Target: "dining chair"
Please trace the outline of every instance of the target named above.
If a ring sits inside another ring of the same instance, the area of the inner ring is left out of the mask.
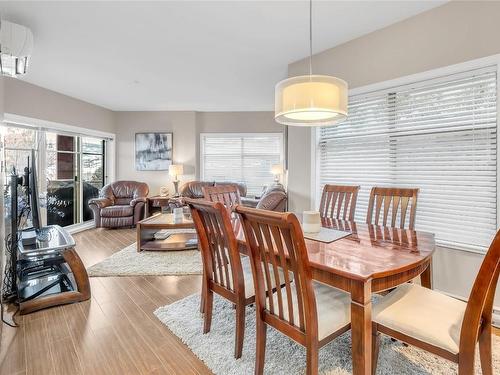
[[[242,353],[245,325],[245,307],[255,302],[254,285],[252,279],[251,266],[249,256],[241,259],[235,234],[232,228],[229,212],[221,202],[210,202],[198,199],[185,198],[185,203],[189,205],[199,240],[203,265],[203,278],[202,295],[204,318],[204,324],[203,333],[210,332],[211,327],[213,304],[213,294],[215,293],[235,304],[236,316],[235,349],[235,357],[240,358]],[[284,279],[282,273],[277,275],[277,283],[271,286],[272,289]]]
[[[220,202],[230,210],[232,210],[236,205],[241,204],[241,199],[239,190],[236,185],[226,184],[228,185],[206,186],[202,188],[205,200],[212,202]]]
[[[399,228],[405,229],[406,217],[409,216],[409,224],[408,229],[414,230],[416,213],[417,199],[419,189],[415,188],[399,188],[373,187],[370,194],[366,223],[385,226],[396,227],[397,218],[399,215]],[[391,212],[390,219],[390,225],[388,225],[389,211]],[[410,204],[410,212],[407,211]]]
[[[247,245],[251,253],[253,278],[255,284],[257,317],[256,330],[256,353],[255,374],[262,374],[264,368],[267,324],[293,340],[306,347],[306,374],[318,374],[318,350],[336,337],[350,329],[350,295],[344,292],[313,281],[303,234],[297,218],[293,213],[282,213],[260,210],[241,206],[237,206],[235,210],[241,217]],[[276,282],[273,278],[278,268],[282,268],[285,279],[284,288],[278,290],[273,294],[269,292],[269,286]],[[293,282],[289,276],[293,276]]]
[[[474,375],[475,352],[478,341],[482,374],[487,375],[492,375],[492,317],[493,303],[500,270],[500,231],[498,231],[482,263],[474,283],[467,303],[415,284],[404,284],[380,299],[373,309],[373,368],[375,372],[379,348],[379,333],[382,333],[435,354],[458,364],[459,375]]]
[[[357,197],[360,186],[340,185],[332,185],[326,184],[323,189],[319,211],[322,218],[333,218],[353,221],[354,219],[356,207]]]

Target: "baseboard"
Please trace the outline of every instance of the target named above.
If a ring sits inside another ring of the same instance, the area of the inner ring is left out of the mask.
[[[79,224],[76,224],[65,227],[65,228],[70,234],[74,234],[80,232],[90,229],[95,228],[95,224],[93,220],[91,221]]]
[[[493,308],[492,321],[492,325],[497,328],[500,328],[500,307],[498,306],[494,306]],[[436,290],[451,297],[467,302],[467,299],[457,295],[440,290]]]

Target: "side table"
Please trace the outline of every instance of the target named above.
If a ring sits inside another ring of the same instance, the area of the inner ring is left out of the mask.
[[[156,213],[161,212],[163,212],[163,207],[169,207],[169,203],[172,198],[167,196],[161,196],[157,196],[147,197],[145,218],[149,217]]]

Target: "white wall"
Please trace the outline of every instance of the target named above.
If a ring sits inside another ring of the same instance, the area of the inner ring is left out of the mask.
[[[315,55],[313,61],[315,73],[335,75],[346,80],[352,89],[405,76],[500,53],[500,43],[498,39],[500,32],[500,2],[476,1],[452,1],[442,6]],[[467,298],[483,257],[482,255],[461,251],[439,248],[434,256],[433,277],[435,288],[463,298]],[[289,137],[289,190],[292,209],[299,211],[310,207],[313,194],[310,183],[311,167],[311,140],[309,130],[301,128],[290,128]],[[307,58],[289,65],[289,77],[307,72]],[[500,308],[500,291],[497,287],[495,305]]]

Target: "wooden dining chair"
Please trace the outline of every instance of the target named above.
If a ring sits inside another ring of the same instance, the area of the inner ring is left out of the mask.
[[[241,204],[241,199],[239,190],[237,186],[228,184],[227,185],[209,186],[205,186],[202,188],[205,200],[212,202],[220,202],[229,209],[232,210],[236,205]]]
[[[213,292],[235,304],[236,316],[235,349],[235,357],[240,358],[242,353],[245,324],[245,307],[255,302],[254,285],[252,279],[251,266],[249,257],[241,258],[235,234],[232,228],[229,212],[221,202],[210,202],[198,199],[185,198],[185,203],[189,205],[199,240],[202,255],[203,267],[203,279],[202,295],[204,318],[204,324],[203,333],[210,332],[211,327],[213,304]],[[284,280],[283,274],[278,274],[278,282],[272,286],[281,285],[279,280]]]
[[[251,253],[253,278],[255,283],[257,318],[256,337],[256,355],[255,374],[262,374],[264,368],[267,325],[271,326],[293,340],[306,347],[307,374],[318,374],[318,352],[320,348],[350,328],[350,295],[342,291],[313,281],[302,229],[294,213],[279,213],[238,206],[235,211],[241,216],[247,245]],[[273,283],[273,278],[278,268],[284,269],[285,287],[277,290],[274,294],[266,292]],[[291,275],[294,279],[292,284]]]
[[[373,187],[371,191],[367,213],[366,224],[371,224],[394,227],[397,227],[397,218],[399,215],[399,228],[405,228],[406,218],[409,215],[409,222],[408,229],[414,230],[416,213],[417,199],[419,189],[407,188],[397,188]],[[388,225],[389,216],[389,212],[391,213],[390,218],[390,225]],[[410,206],[410,210],[408,212],[408,206]]]
[[[353,221],[354,219],[356,207],[357,197],[360,186],[340,185],[332,185],[326,184],[323,189],[319,211],[322,218],[333,218]]]
[[[496,235],[483,261],[475,280],[467,303],[415,284],[404,284],[382,298],[373,308],[373,368],[375,372],[379,346],[379,333],[382,333],[435,354],[458,364],[459,375],[474,375],[475,352],[478,341],[481,366],[483,375],[492,375],[492,329],[491,324],[494,298],[500,270],[500,230]]]

